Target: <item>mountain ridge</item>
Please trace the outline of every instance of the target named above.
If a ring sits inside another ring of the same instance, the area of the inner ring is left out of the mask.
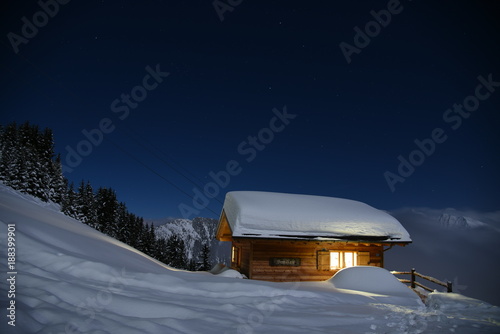
[[[149,224],[154,224],[157,238],[163,238],[167,240],[174,234],[184,241],[187,260],[198,260],[202,252],[203,245],[207,244],[210,250],[209,261],[212,267],[219,262],[229,266],[230,247],[230,243],[226,242],[222,242],[215,239],[218,224],[218,220],[210,218],[200,217],[196,217],[192,219],[178,218],[152,219],[145,221]]]

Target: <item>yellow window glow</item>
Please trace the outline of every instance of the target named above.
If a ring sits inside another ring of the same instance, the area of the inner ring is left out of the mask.
[[[339,269],[340,267],[340,252],[330,252],[330,269]]]
[[[238,253],[236,247],[233,246],[232,249],[232,261],[233,263],[237,262]]]
[[[334,251],[330,252],[330,270],[340,269],[343,268],[355,266],[357,265],[357,253],[355,252],[341,252]]]
[[[354,252],[345,252],[344,255],[344,267],[349,267],[356,266],[356,257]]]

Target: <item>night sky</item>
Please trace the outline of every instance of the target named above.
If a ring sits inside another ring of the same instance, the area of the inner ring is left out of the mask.
[[[146,218],[203,216],[218,218],[226,191],[257,190],[332,196],[359,200],[381,209],[419,206],[487,211],[500,209],[500,160],[498,151],[500,120],[500,5],[494,1],[337,1],[76,1],[42,0],[41,5],[35,1],[4,1],[0,22],[2,38],[0,89],[1,124],[28,121],[54,130],[57,152],[62,154],[66,177],[71,181],[90,180],[93,186],[113,187],[131,211]],[[217,174],[219,185],[211,179]]]

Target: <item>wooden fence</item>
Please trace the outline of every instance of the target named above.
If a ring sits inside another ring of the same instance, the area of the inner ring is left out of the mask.
[[[390,271],[394,275],[410,275],[410,279],[405,279],[397,278],[403,283],[409,283],[411,288],[414,289],[418,286],[432,293],[434,290],[416,281],[416,277],[418,277],[447,288],[448,293],[452,292],[452,284],[450,281],[446,282],[441,281],[432,277],[417,273],[413,267],[410,272],[398,271]]]

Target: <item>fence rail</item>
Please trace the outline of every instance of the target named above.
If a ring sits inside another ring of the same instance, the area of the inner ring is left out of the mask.
[[[409,283],[411,288],[414,289],[418,286],[430,292],[434,291],[434,290],[416,281],[416,276],[436,284],[447,288],[448,293],[452,292],[452,284],[450,281],[444,282],[432,277],[416,272],[414,268],[412,268],[411,271],[405,272],[407,271],[390,271],[394,275],[410,275],[410,279],[406,279],[398,278],[399,281],[403,283]]]

